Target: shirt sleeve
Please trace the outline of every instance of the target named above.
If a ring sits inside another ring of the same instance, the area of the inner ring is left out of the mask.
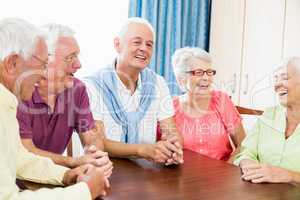
[[[258,120],[253,130],[249,132],[244,140],[241,145],[241,149],[240,153],[236,155],[234,162],[234,164],[238,166],[243,159],[248,159],[252,160],[259,161],[258,156],[258,140],[260,132],[260,126],[261,121],[259,120]]]
[[[220,114],[222,115],[222,119],[227,131],[232,132],[236,127],[236,126],[240,124],[242,119],[234,104],[228,95],[222,92],[220,92],[217,98],[217,107],[219,107]]]
[[[76,111],[75,109],[76,115],[75,128],[77,133],[83,133],[90,130],[95,127],[94,120],[92,113],[90,109],[90,106],[88,94],[85,85],[81,82],[80,82],[77,87],[79,88],[74,88],[76,94],[74,95],[76,103]]]
[[[32,118],[30,114],[29,113],[28,107],[24,106],[24,104],[20,103],[17,109],[17,118],[19,125],[19,130],[21,138],[27,138],[31,139],[33,137],[32,124]]]
[[[94,120],[104,121],[104,102],[100,93],[101,92],[97,90],[93,84],[89,82],[90,81],[83,80],[86,86],[86,90],[88,95],[90,105],[90,109],[92,113]]]
[[[43,189],[36,191],[28,191],[20,192],[15,182],[16,180],[16,176],[21,179],[32,180],[37,182],[62,185],[63,176],[67,168],[56,165],[49,159],[37,156],[28,152],[22,145],[20,139],[17,128],[14,130],[17,132],[7,132],[3,123],[0,123],[1,138],[0,139],[0,200],[46,200],[61,199],[84,200],[91,200],[91,195],[88,186],[84,183],[75,184],[75,185],[64,188],[47,189]],[[17,148],[17,151],[11,150],[11,148]],[[18,154],[10,154],[15,151]]]
[[[157,117],[158,121],[160,121],[174,116],[175,112],[174,113],[174,108],[173,101],[171,97],[169,89],[165,81],[162,77],[157,75],[157,86],[156,90],[158,98],[159,98],[159,108],[157,113]]]
[[[82,182],[65,188],[45,189],[41,189],[36,191],[32,191],[26,190],[23,192],[14,193],[12,197],[6,200],[45,200],[62,199],[83,200],[90,200],[92,199],[87,184]]]

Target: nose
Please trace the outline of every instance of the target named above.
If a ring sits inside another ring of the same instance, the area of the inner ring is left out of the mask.
[[[80,69],[81,67],[81,63],[79,59],[77,57],[76,61],[75,59],[72,65],[72,68],[76,69]]]
[[[201,78],[203,80],[208,80],[209,78],[209,77],[206,72],[205,72]]]
[[[146,51],[147,50],[147,46],[146,42],[142,42],[142,44],[140,46],[140,50]]]

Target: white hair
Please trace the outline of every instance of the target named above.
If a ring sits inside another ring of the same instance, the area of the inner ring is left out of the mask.
[[[200,48],[194,47],[185,47],[176,50],[172,57],[172,63],[174,72],[176,77],[182,76],[186,74],[186,70],[187,72],[189,70],[191,66],[190,62],[192,58],[196,58],[211,63],[212,61],[210,54],[206,51]]]
[[[55,55],[56,48],[57,42],[60,37],[74,37],[75,33],[75,31],[69,27],[64,25],[52,23],[48,24],[47,24],[41,27],[42,30],[45,31],[46,35],[47,35],[46,39],[46,43],[48,48],[48,51],[50,55]]]
[[[133,17],[129,18],[125,21],[121,27],[119,32],[118,35],[119,38],[123,38],[123,37],[128,30],[129,25],[134,24],[139,24],[147,26],[152,33],[153,37],[153,41],[155,41],[155,34],[153,26],[150,24],[148,20],[142,18],[136,17]]]
[[[40,30],[36,27],[28,22],[24,20],[16,18],[7,18],[0,21],[0,60],[2,61],[8,56],[12,54],[17,54],[22,56],[25,60],[31,57],[34,52],[36,44],[39,38],[43,38],[44,36]]]

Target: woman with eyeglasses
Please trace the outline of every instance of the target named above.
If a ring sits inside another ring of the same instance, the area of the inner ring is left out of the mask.
[[[216,71],[212,66],[212,61],[210,55],[205,51],[199,48],[186,47],[176,50],[172,58],[172,62],[176,78],[180,86],[185,92],[182,96],[175,97],[173,101],[175,109],[175,120],[178,130],[182,133],[184,140],[184,148],[215,159],[224,160],[231,162],[235,154],[238,153],[241,142],[244,139],[245,135],[240,116],[229,96],[223,92],[219,91],[213,89],[213,81]]]

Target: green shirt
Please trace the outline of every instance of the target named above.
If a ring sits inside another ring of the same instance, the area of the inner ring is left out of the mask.
[[[241,148],[241,153],[238,154],[234,162],[235,165],[239,165],[240,161],[244,159],[250,159],[258,161],[258,162],[284,168],[293,171],[300,172],[300,123],[292,134],[287,139],[285,138],[286,120],[286,108],[280,105],[278,106],[266,109],[264,113],[258,120],[253,130],[250,132],[242,143]]]

